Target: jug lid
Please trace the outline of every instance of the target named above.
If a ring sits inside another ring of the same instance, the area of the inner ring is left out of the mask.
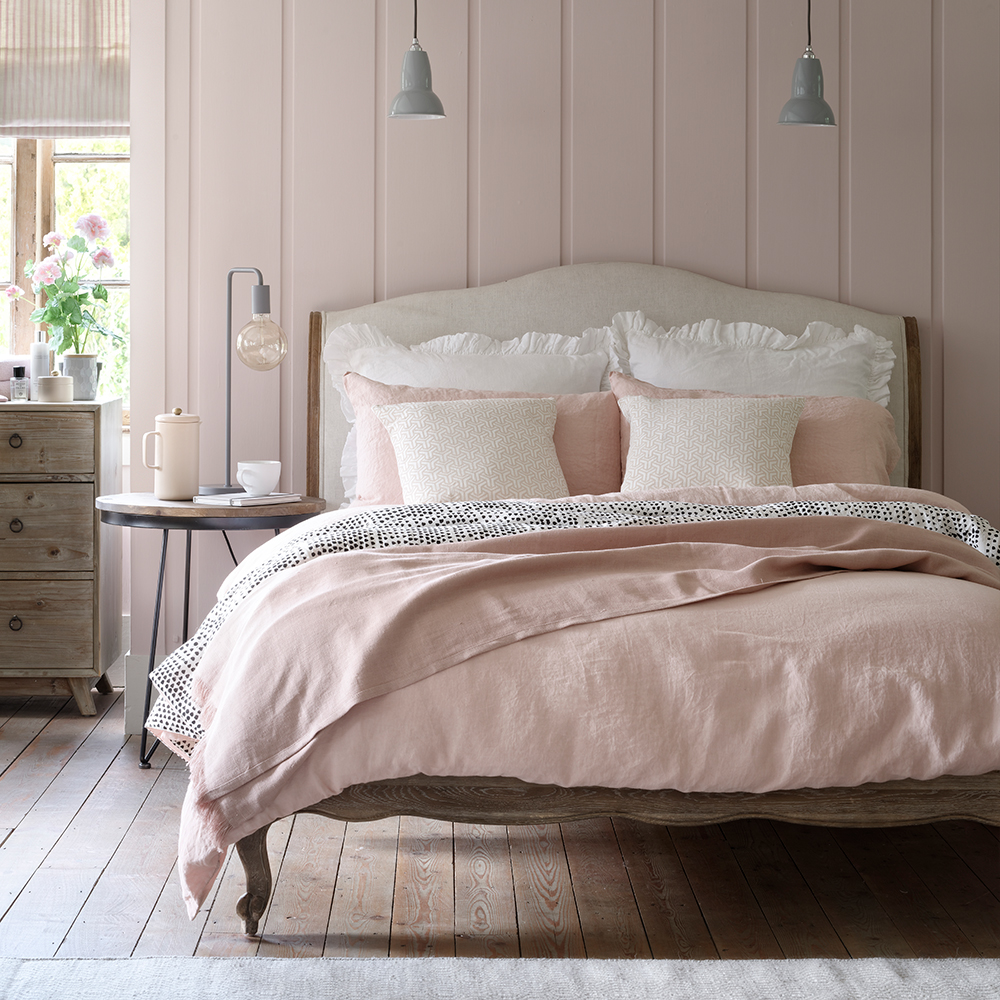
[[[160,422],[177,423],[199,423],[201,418],[197,415],[188,413],[184,413],[180,407],[175,407],[172,412],[158,415],[156,416],[155,420]]]

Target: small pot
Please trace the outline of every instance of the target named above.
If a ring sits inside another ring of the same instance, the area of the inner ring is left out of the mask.
[[[58,371],[53,371],[51,375],[38,376],[38,399],[42,402],[72,402],[74,398],[74,380],[70,376],[60,375]]]
[[[63,374],[73,378],[73,398],[77,400],[92,400],[96,399],[99,377],[103,363],[97,359],[97,354],[78,354],[68,353],[62,355],[59,362]]]

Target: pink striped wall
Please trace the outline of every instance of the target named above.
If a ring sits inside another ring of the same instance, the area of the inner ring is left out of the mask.
[[[390,122],[384,117],[411,34],[412,6],[401,0],[148,0],[133,7],[133,174],[144,204],[135,206],[136,261],[150,248],[150,268],[133,279],[135,345],[133,426],[141,430],[166,406],[183,405],[203,415],[203,479],[222,466],[221,381],[225,273],[232,266],[258,266],[272,285],[272,302],[292,340],[290,358],[271,376],[238,372],[235,453],[283,459],[286,487],[303,487],[307,316],[311,309],[343,307],[416,290],[487,283],[558,263],[611,259],[662,262],[754,287],[813,293],[919,319],[925,364],[925,486],[945,491],[1000,524],[1000,282],[1000,5],[990,0],[815,0],[812,33],[839,129],[781,128],[775,123],[805,41],[805,0],[422,0],[419,29],[448,118],[440,122]],[[198,601],[204,611],[226,566],[209,539],[202,539]]]

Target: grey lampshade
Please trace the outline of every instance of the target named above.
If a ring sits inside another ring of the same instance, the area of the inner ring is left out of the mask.
[[[390,118],[435,119],[446,117],[442,103],[432,89],[431,69],[428,55],[414,38],[412,46],[404,55],[401,77],[401,89],[390,105],[389,114]]]
[[[836,126],[833,111],[823,97],[823,76],[820,61],[813,52],[811,47],[807,47],[803,56],[797,60],[793,74],[792,97],[786,102],[779,116],[779,124],[830,126]]]

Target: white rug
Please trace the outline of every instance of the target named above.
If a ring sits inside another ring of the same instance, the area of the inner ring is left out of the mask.
[[[147,959],[0,959],[0,999],[5,1000],[220,1000],[224,998],[284,1000],[453,1000],[583,1000],[745,1000],[997,1000],[1000,996],[1000,959],[911,960],[661,961],[418,959],[273,959],[151,958]]]

